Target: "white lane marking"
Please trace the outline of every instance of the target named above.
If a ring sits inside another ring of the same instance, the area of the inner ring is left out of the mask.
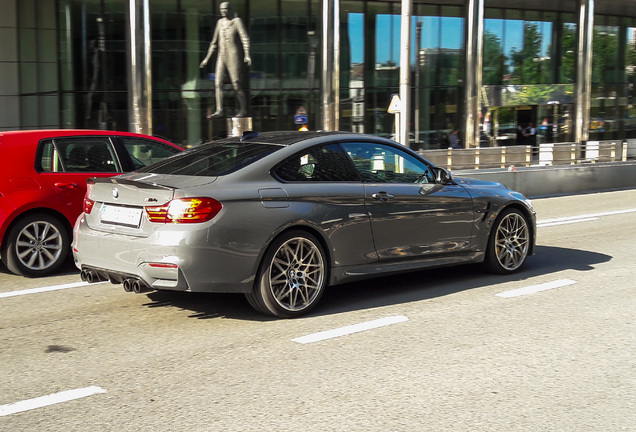
[[[93,386],[84,388],[64,391],[27,400],[4,405],[0,405],[0,417],[35,409],[86,397],[101,393],[106,393],[106,390],[96,386]]]
[[[89,285],[89,283],[84,281],[80,282],[70,283],[67,284],[52,286],[36,288],[8,292],[0,293],[0,298],[5,298],[39,293],[60,290],[79,287]],[[94,285],[106,282],[99,282],[91,284]]]
[[[316,342],[351,334],[403,322],[409,319],[405,316],[392,316],[394,317],[389,317],[343,327],[316,333],[292,339],[292,341],[304,344]]]
[[[573,280],[567,279],[564,279],[555,281],[536,285],[530,286],[508,291],[502,292],[495,295],[497,296],[507,298],[514,297],[531,294],[543,291],[566,286],[574,284],[578,282]]]
[[[569,223],[574,223],[595,220],[599,219],[600,217],[623,214],[632,213],[636,213],[636,208],[632,209],[628,209],[582,215],[550,219],[536,221],[538,227],[559,225]]]
[[[579,219],[574,219],[565,221],[555,222],[539,222],[537,223],[537,227],[544,227],[562,225],[575,223],[593,221],[601,219],[599,218],[581,218]]]

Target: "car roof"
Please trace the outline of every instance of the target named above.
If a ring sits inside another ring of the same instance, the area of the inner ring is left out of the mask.
[[[24,130],[0,131],[0,138],[4,136],[10,137],[13,136],[31,136],[39,139],[52,137],[65,136],[103,135],[112,135],[136,137],[141,137],[153,139],[166,142],[170,142],[162,138],[130,132],[106,130],[82,129],[43,129],[39,130]]]
[[[265,132],[244,132],[242,136],[238,137],[228,137],[214,142],[219,143],[231,143],[244,142],[264,144],[272,144],[288,146],[298,142],[320,137],[351,134],[350,132],[330,131],[287,131]]]

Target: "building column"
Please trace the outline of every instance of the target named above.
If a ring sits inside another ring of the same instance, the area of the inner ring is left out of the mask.
[[[150,24],[149,0],[128,0],[127,17],[127,43],[128,71],[128,107],[129,131],[152,135],[152,102]]]
[[[467,148],[479,146],[480,129],[480,102],[479,97],[482,86],[483,33],[484,29],[484,0],[468,0],[467,5],[467,29],[466,52],[466,74],[464,92],[466,107],[464,122],[465,137],[464,142]]]
[[[202,142],[201,99],[198,92],[195,91],[199,88],[200,67],[199,67],[201,60],[200,56],[199,12],[197,8],[186,8],[185,13],[186,51],[186,69],[187,85],[192,92],[182,92],[182,98],[187,108],[187,132],[186,145],[197,145]],[[210,135],[208,139],[214,139]],[[208,118],[208,122],[213,121]]]
[[[339,128],[339,104],[340,46],[339,29],[340,25],[339,8],[339,0],[323,0],[322,44],[322,81],[321,85],[322,93],[322,111],[323,123],[322,128],[326,131],[337,131]]]
[[[575,86],[576,99],[574,133],[574,142],[580,142],[589,140],[589,132],[591,101],[592,59],[592,49],[594,18],[594,0],[579,0],[578,38],[577,63],[577,78]]]
[[[395,138],[404,146],[409,146],[409,122],[411,118],[410,77],[410,57],[411,35],[410,31],[411,27],[411,18],[412,0],[402,0],[401,9],[400,66],[400,75],[399,80],[400,98],[402,106],[400,116],[400,128],[399,126],[400,136]]]

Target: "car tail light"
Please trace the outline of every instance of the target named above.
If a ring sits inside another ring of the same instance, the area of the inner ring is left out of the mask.
[[[221,203],[211,198],[184,198],[173,200],[162,206],[151,206],[145,207],[146,214],[150,222],[157,223],[199,223],[208,221],[215,217],[223,207]]]
[[[162,268],[177,269],[178,267],[178,265],[177,264],[167,263],[151,263],[153,262],[149,263],[149,266],[155,268]]]
[[[89,195],[93,187],[93,183],[87,183],[87,188],[83,203],[83,209],[84,213],[89,214],[90,214],[95,203],[95,201],[89,198]]]

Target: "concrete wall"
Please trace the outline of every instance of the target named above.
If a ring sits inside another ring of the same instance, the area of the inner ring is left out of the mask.
[[[18,32],[17,9],[17,0],[3,0],[0,15],[0,126],[0,130],[18,129],[20,126],[19,73],[18,58]]]
[[[560,166],[517,168],[517,171],[499,170],[463,170],[453,171],[454,176],[494,181],[502,183],[511,189],[521,192],[528,197],[535,197],[592,192],[625,188],[636,188],[636,160],[626,162],[606,163]]]

